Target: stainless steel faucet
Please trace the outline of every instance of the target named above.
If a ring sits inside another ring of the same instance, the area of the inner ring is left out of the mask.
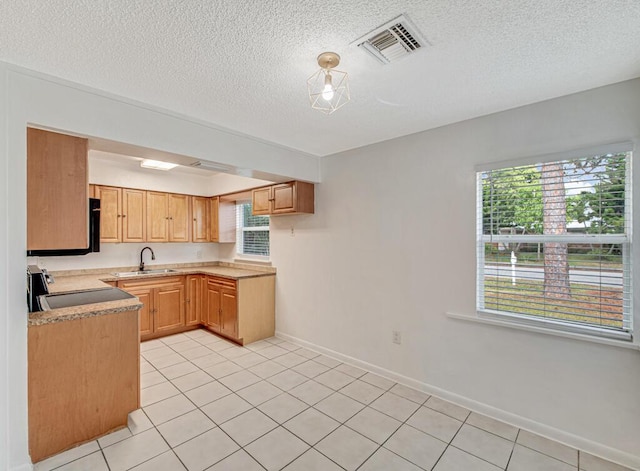
[[[151,247],[147,246],[143,248],[140,253],[140,260],[139,271],[143,271],[144,269],[143,255],[144,251],[148,249],[151,253],[151,259],[154,260],[155,260],[155,255]]]

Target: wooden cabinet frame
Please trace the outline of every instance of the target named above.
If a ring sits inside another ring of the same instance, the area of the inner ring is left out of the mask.
[[[197,328],[201,326],[241,344],[245,344],[273,336],[275,332],[275,274],[235,280],[217,276],[197,274],[118,281],[118,286],[139,298],[143,305],[139,315],[141,341]]]
[[[252,215],[276,215],[285,214],[314,213],[314,185],[310,183],[298,181],[293,181],[252,190]]]
[[[146,191],[125,188],[95,185],[94,190],[95,197],[101,200],[101,242],[146,242]]]
[[[142,280],[127,280],[118,282],[118,287],[138,297],[143,304],[143,308],[140,311],[140,334],[141,340],[145,340],[182,331],[185,327],[186,309],[186,299],[185,278],[181,276],[171,276],[173,277],[149,278]]]

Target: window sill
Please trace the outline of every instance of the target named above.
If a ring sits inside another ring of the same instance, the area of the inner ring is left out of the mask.
[[[259,265],[270,266],[272,265],[269,257],[263,256],[246,256],[242,254],[236,254],[236,257],[234,258],[234,262],[241,263],[249,263]]]
[[[600,336],[560,330],[549,327],[543,327],[515,321],[492,318],[490,314],[479,311],[476,316],[449,312],[444,313],[449,318],[495,326],[509,328],[531,332],[591,342],[621,348],[636,350],[640,351],[640,345],[629,338],[628,340],[624,339],[613,339]]]

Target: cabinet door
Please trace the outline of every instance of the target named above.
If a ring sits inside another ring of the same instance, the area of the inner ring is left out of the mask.
[[[137,296],[140,301],[143,305],[139,312],[139,323],[140,335],[143,340],[154,332],[153,317],[152,312],[153,308],[152,304],[153,298],[152,299],[153,289],[151,288],[144,288],[134,288],[126,289],[126,291],[135,296]]]
[[[296,210],[296,189],[295,182],[283,183],[285,184],[274,185],[272,188],[272,214],[295,212]]]
[[[146,192],[142,190],[126,189],[122,189],[122,242],[144,242],[146,239]]]
[[[271,213],[271,187],[266,187],[252,190],[252,215],[267,215]]]
[[[189,242],[189,237],[190,218],[189,211],[189,198],[187,195],[169,194],[168,198],[169,212],[169,241],[176,242]]]
[[[219,242],[219,197],[212,197],[209,202],[210,206],[210,242]]]
[[[85,248],[89,246],[88,235],[88,174],[87,139],[79,138],[37,129],[27,128],[27,250],[70,249]]]
[[[185,288],[183,283],[178,284],[171,284],[155,288],[154,305],[153,313],[154,317],[154,331],[157,333],[167,330],[171,330],[185,325]]]
[[[206,323],[208,327],[217,332],[220,332],[220,328],[221,292],[221,288],[213,283],[209,282],[207,285],[207,312]]]
[[[146,196],[147,200],[147,212],[146,216],[147,222],[146,228],[147,232],[147,242],[164,242],[168,241],[168,195],[164,193],[148,191]]]
[[[101,186],[97,186],[95,190],[97,199],[100,199],[100,236],[101,242],[109,243],[112,242],[121,242],[122,226],[122,191],[120,188]]]
[[[192,196],[192,217],[193,221],[192,226],[192,242],[208,242],[210,239],[209,232],[210,234],[209,198]]]
[[[237,306],[237,301],[236,292],[237,291],[225,288],[221,288],[221,331],[223,334],[233,338],[237,338],[238,331]]]
[[[202,298],[201,293],[201,275],[187,275],[186,280],[186,288],[187,292],[186,297],[186,324],[187,326],[200,324],[201,316],[201,302]]]

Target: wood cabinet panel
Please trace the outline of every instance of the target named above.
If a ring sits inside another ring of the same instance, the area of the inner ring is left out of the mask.
[[[200,321],[202,309],[202,296],[201,292],[202,284],[202,275],[186,275],[186,312],[185,325],[189,326],[194,325],[198,325]]]
[[[151,288],[145,287],[138,288],[131,288],[126,290],[131,294],[137,296],[143,306],[139,311],[139,331],[141,339],[154,333],[153,317],[151,311],[153,302],[152,298],[153,292]]]
[[[256,189],[252,191],[252,205],[253,215],[269,215],[271,212],[271,187],[262,188]]]
[[[296,209],[296,186],[293,182],[272,186],[272,213],[274,214],[286,212],[294,212]]]
[[[148,191],[147,194],[147,242],[165,242],[169,240],[168,227],[168,201],[167,194],[158,192]]]
[[[122,242],[146,242],[146,191],[140,190],[122,188]]]
[[[190,239],[189,233],[190,225],[190,199],[188,195],[174,194],[168,194],[169,234],[169,241],[176,242],[188,242]]]
[[[207,285],[207,306],[206,325],[216,332],[220,332],[221,328],[220,312],[221,306],[221,288],[214,283],[209,282]]]
[[[32,462],[38,462],[47,457],[96,438],[115,429],[126,426],[129,413],[139,408],[139,349],[138,314],[135,310],[36,326],[28,326],[28,414],[29,452]]]
[[[87,139],[80,138],[31,128],[27,128],[27,250],[79,249],[88,247],[88,172]]]
[[[185,290],[184,283],[164,286],[155,289],[154,310],[154,331],[157,332],[172,330],[185,325]]]
[[[210,199],[206,197],[200,197],[195,196],[191,197],[192,217],[192,242],[206,242],[210,241]]]
[[[122,231],[122,192],[120,188],[104,186],[97,186],[95,189],[96,198],[100,199],[100,236],[101,242],[120,242]]]
[[[237,304],[236,289],[222,288],[221,291],[221,333],[235,339],[238,337],[237,318]]]

